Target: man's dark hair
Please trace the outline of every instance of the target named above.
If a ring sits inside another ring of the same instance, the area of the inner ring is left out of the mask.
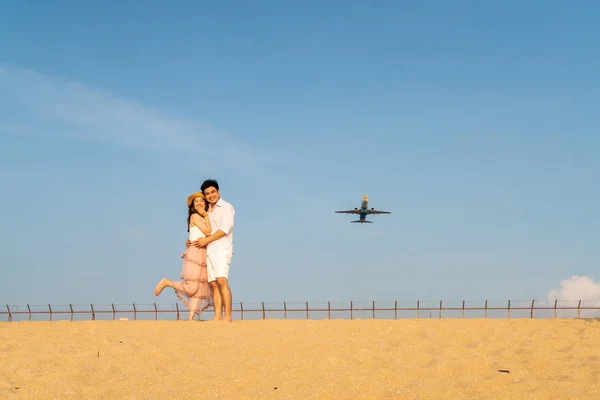
[[[219,188],[219,186],[217,181],[213,179],[208,179],[203,182],[201,186],[201,190],[204,194],[204,191],[210,187],[215,187],[215,188],[218,192]]]

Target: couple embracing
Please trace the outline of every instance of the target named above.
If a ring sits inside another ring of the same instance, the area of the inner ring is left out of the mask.
[[[165,287],[173,288],[177,296],[189,310],[188,320],[192,320],[195,314],[199,315],[208,308],[214,305],[214,320],[221,320],[232,321],[232,297],[228,282],[228,277],[231,260],[233,254],[234,210],[233,206],[221,198],[218,181],[210,179],[202,183],[200,192],[193,193],[187,198],[188,214],[187,221],[189,236],[186,242],[187,249],[182,255],[183,261],[181,277],[182,281],[177,282],[164,278],[156,286],[154,292],[157,297]]]

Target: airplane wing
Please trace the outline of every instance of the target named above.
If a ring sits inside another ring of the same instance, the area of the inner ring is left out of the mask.
[[[355,210],[347,210],[339,211],[335,211],[335,213],[339,213],[352,214],[360,214],[360,211],[357,209],[353,209]]]
[[[368,210],[368,214],[391,214],[391,212],[384,211],[380,211],[372,209],[370,210]]]

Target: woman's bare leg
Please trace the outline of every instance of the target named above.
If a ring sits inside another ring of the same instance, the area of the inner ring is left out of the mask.
[[[189,302],[189,310],[190,308],[189,314],[188,321],[192,321],[194,319],[195,313],[198,307],[200,302],[200,298],[191,298]]]
[[[170,287],[176,290],[183,291],[183,283],[181,282],[175,282],[170,280],[166,278],[162,278],[156,286],[154,290],[155,296],[159,296],[164,288],[169,287]]]
[[[156,296],[159,296],[164,288],[170,287],[181,292],[184,292],[183,286],[183,282],[175,282],[170,280],[166,278],[162,278],[159,282],[155,288],[154,292]],[[200,298],[191,298],[189,304],[189,310],[190,308],[189,314],[188,321],[192,321],[195,315],[195,312],[198,307],[200,302]]]
[[[162,278],[156,286],[154,290],[155,296],[159,296],[164,288],[169,287],[173,287],[173,282],[171,281],[166,278]]]

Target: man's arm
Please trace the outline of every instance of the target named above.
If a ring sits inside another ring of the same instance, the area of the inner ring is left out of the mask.
[[[198,241],[197,241],[200,245],[200,247],[206,246],[206,245],[223,237],[227,235],[222,231],[221,230],[217,230],[216,232],[207,237],[198,239]]]
[[[197,241],[199,246],[202,247],[225,236],[231,232],[233,228],[234,224],[234,216],[235,212],[233,207],[229,206],[225,211],[222,223],[217,226],[218,230],[206,238],[202,238]]]

